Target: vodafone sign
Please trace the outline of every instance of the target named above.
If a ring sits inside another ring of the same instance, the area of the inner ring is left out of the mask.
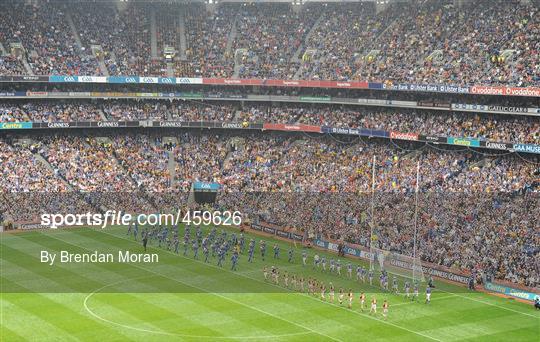
[[[507,87],[485,86],[474,86],[470,88],[472,94],[495,95],[518,96],[523,96],[540,97],[540,88],[534,88],[512,87]]]
[[[404,140],[417,141],[419,136],[418,134],[414,133],[404,133],[393,131],[391,131],[390,134],[390,138],[393,139]]]

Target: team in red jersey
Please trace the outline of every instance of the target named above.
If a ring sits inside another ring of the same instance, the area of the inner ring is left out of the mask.
[[[301,276],[290,274],[286,272],[280,272],[274,265],[270,268],[264,266],[262,270],[263,274],[265,280],[278,286],[283,286],[288,289],[308,294],[316,298],[318,297],[323,301],[327,301],[331,304],[334,304],[335,294],[336,288],[332,282],[329,282],[328,286],[323,282],[311,277],[305,278]],[[351,287],[347,291],[340,287],[337,296],[338,302],[341,307],[347,299],[347,309],[353,309],[354,297],[355,295]],[[363,291],[359,296],[359,303],[361,312],[364,312],[366,308],[366,295]],[[371,300],[371,304],[369,312],[370,315],[377,315],[377,300],[374,296]],[[388,312],[389,304],[387,299],[385,299],[382,306],[382,317],[386,320],[388,316]],[[307,288],[303,287],[305,282],[307,282]]]

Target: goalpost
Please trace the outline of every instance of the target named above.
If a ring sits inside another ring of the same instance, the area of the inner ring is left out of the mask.
[[[413,257],[381,249],[373,245],[378,239],[378,231],[376,227],[374,214],[375,186],[375,171],[376,157],[373,155],[372,170],[372,183],[371,206],[370,235],[370,270],[377,270],[382,271],[383,269],[390,273],[398,275],[410,279],[414,282],[425,282],[425,277],[421,261],[417,254],[418,218],[418,203],[420,164],[418,160],[417,164],[417,168],[415,194],[414,238],[413,243]]]
[[[374,270],[382,271],[383,269],[392,274],[398,275],[402,277],[410,279],[414,282],[424,282],[426,281],[421,261],[418,257],[413,257],[373,247],[372,250]]]
[[[374,229],[375,225],[374,218],[374,206],[375,184],[375,171],[376,157],[374,154],[372,164],[372,175],[371,198],[371,207],[370,214],[371,218],[370,227],[370,255],[374,256],[373,243],[377,238],[374,234]],[[370,270],[374,270],[374,257],[370,257]]]

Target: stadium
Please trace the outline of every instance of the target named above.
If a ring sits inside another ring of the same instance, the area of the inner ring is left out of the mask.
[[[277,0],[273,1],[181,0],[3,0],[0,11],[0,341],[539,341],[540,327],[540,0]]]

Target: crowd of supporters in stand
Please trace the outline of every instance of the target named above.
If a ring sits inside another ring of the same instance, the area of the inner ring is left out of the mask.
[[[234,25],[238,8],[238,4],[224,4],[218,7],[215,12],[211,14],[206,12],[202,4],[194,4],[185,8],[186,36],[187,43],[186,52],[186,61],[177,61],[175,71],[175,76],[188,76],[226,78],[232,76],[234,65],[234,52],[232,49],[232,41],[229,41],[230,35]]]
[[[172,142],[166,143],[167,135],[125,134],[101,137],[63,135],[34,137],[28,146],[15,139],[3,138],[0,147],[2,174],[0,185],[6,216],[14,219],[29,218],[43,207],[35,204],[22,210],[21,205],[28,205],[29,198],[9,197],[24,192],[69,192],[70,201],[53,200],[65,212],[67,205],[74,210],[91,207],[95,210],[109,208],[138,212],[158,210],[156,203],[163,205],[168,202],[159,194],[176,193],[183,199],[194,181],[219,182],[222,186],[221,205],[242,211],[252,219],[259,218],[320,236],[368,245],[373,161],[375,156],[375,179],[374,218],[377,222],[377,244],[381,248],[394,250],[410,256],[411,252],[417,161],[420,161],[420,199],[419,203],[420,255],[426,261],[461,269],[479,269],[511,281],[528,285],[537,285],[539,281],[534,258],[539,254],[536,230],[539,163],[535,158],[520,156],[488,156],[470,151],[427,149],[413,151],[414,145],[400,146],[372,140],[338,141],[330,137],[318,138],[304,136],[260,135],[229,135],[178,133],[171,132]]]
[[[78,74],[101,75],[100,70],[91,52],[77,45],[76,40],[69,25],[67,7],[60,5],[29,5],[21,1],[11,1],[0,4],[0,23],[2,43],[6,51],[10,51],[12,43],[21,43],[24,50],[21,52],[26,58],[35,75],[65,74],[69,75]],[[21,73],[21,64],[17,62],[14,74]],[[7,74],[12,74],[8,70]]]
[[[161,191],[175,186],[168,181],[153,182],[144,177],[170,178],[170,171],[165,164],[171,157],[175,162],[176,179],[190,184],[195,180],[220,182],[225,190],[268,191],[336,192],[369,191],[373,155],[378,157],[376,190],[399,193],[410,193],[414,190],[417,158],[427,167],[423,170],[421,181],[426,190],[450,191],[455,193],[500,192],[513,193],[529,189],[535,180],[534,172],[538,166],[532,160],[507,157],[503,154],[498,157],[478,151],[449,150],[392,144],[385,140],[369,143],[370,139],[338,140],[332,137],[288,137],[280,135],[243,135],[231,137],[209,134],[196,135],[185,133],[176,137],[173,148],[165,148],[162,139],[144,135],[99,137],[67,136],[37,136],[33,147],[26,150],[44,157],[52,167],[55,175],[64,178],[82,192],[134,190],[143,185],[151,191]],[[31,191],[32,187],[17,188],[18,182],[7,181],[4,191]],[[5,155],[22,150],[8,143],[6,147]],[[10,173],[20,170],[7,167],[4,171]],[[23,176],[28,169],[20,168]],[[37,178],[48,178],[37,173]],[[408,153],[418,150],[418,155]],[[6,157],[1,161],[11,160]]]
[[[537,256],[539,252],[534,216],[539,214],[537,206],[538,195],[514,196],[499,193],[493,194],[479,193],[467,196],[459,193],[440,193],[426,192],[419,195],[418,237],[417,254],[424,261],[463,271],[475,271],[513,282],[534,287],[539,285]],[[371,240],[371,195],[344,193],[334,194],[277,192],[273,193],[243,193],[223,201],[226,207],[239,208],[264,221],[291,227],[305,236],[355,243],[368,248]],[[409,256],[413,255],[415,199],[412,195],[383,193],[375,194],[374,221],[376,225],[374,247],[392,251]]]
[[[292,79],[295,74],[299,64],[293,57],[302,44],[310,30],[320,15],[319,7],[308,6],[303,12],[295,13],[288,4],[269,4],[245,5],[240,7],[238,26],[238,35],[233,45],[234,49],[244,49],[248,51],[242,55],[242,66],[239,72],[239,77],[251,78]]]
[[[354,65],[362,56],[362,51],[367,51],[375,38],[385,30],[393,15],[397,15],[396,8],[392,7],[378,15],[374,14],[373,5],[369,3],[360,4],[326,4],[318,8],[321,14],[319,23],[313,28],[313,32],[304,44],[301,67],[297,75],[299,79],[323,79],[350,80],[354,75]]]
[[[145,120],[143,119],[191,121],[251,122],[297,123],[336,127],[366,128],[379,130],[421,133],[433,135],[476,138],[493,141],[540,144],[540,120],[533,116],[483,114],[409,109],[353,106],[286,104],[277,105],[246,103],[243,107],[238,103],[219,101],[186,101],[182,100],[166,101],[111,100],[93,101],[69,100],[63,102],[44,100],[39,101],[16,103],[17,102],[0,104],[0,122],[30,121],[35,122],[96,121],[108,120],[113,121]]]
[[[200,4],[161,4],[154,6],[136,2],[120,5],[111,2],[85,3],[69,6],[62,2],[32,5],[19,1],[4,2],[0,8],[0,42],[9,56],[11,43],[21,43],[23,47],[22,58],[26,58],[35,74],[74,74],[109,75],[128,74],[188,77],[192,76],[293,79],[365,80],[410,83],[458,84],[462,85],[479,84],[534,86],[540,84],[539,40],[540,26],[537,7],[517,0],[505,1],[469,1],[459,8],[450,1],[429,0],[424,2],[390,4],[378,13],[373,3],[335,4],[307,4],[300,7],[283,3],[219,4],[211,11]],[[26,73],[21,60],[3,57],[0,74],[15,74]],[[167,45],[177,51],[171,60],[165,60],[164,50]],[[93,50],[92,45],[102,47]]]
[[[139,188],[146,189],[157,192],[165,192],[170,185],[170,174],[168,168],[168,152],[164,149],[162,141],[158,140],[153,140],[143,134],[135,136],[126,136],[121,139],[111,138],[112,143],[110,149],[114,155],[135,182]]]
[[[20,58],[13,57],[8,55],[9,56],[0,56],[0,74],[7,75],[5,74],[12,75],[24,75],[25,71]]]
[[[476,270],[519,284],[538,286],[540,282],[538,219],[540,161],[537,156],[453,147],[335,135],[228,133],[160,130],[156,132],[47,133],[20,135],[4,133],[0,138],[0,211],[6,220],[33,221],[41,213],[81,213],[112,209],[134,212],[153,212],[184,203],[193,181],[220,183],[219,206],[243,212],[246,217],[291,227],[310,236],[337,239],[412,255],[416,188],[418,192],[419,254],[422,260],[461,270]],[[377,12],[373,3],[336,4],[218,4],[212,13],[201,4],[159,4],[155,6],[137,2],[81,2],[73,6],[55,0],[46,4],[12,1],[0,3],[0,75],[28,74],[28,68],[36,75],[133,75],[299,79],[366,80],[381,82],[475,84],[540,86],[540,24],[537,7],[522,1],[472,1],[459,8],[450,1],[429,1],[391,4]],[[298,123],[339,127],[355,127],[485,139],[508,142],[540,144],[540,122],[534,117],[355,106],[242,103],[219,101],[51,100],[11,101],[0,103],[0,122],[37,122],[155,120]],[[282,94],[301,90],[265,89],[256,92]],[[177,51],[171,61],[164,58],[165,46]],[[419,185],[416,178],[417,164],[420,168]],[[373,223],[376,239],[370,235]]]
[[[119,11],[114,3],[103,2],[99,4],[87,2],[82,2],[70,7],[70,13],[82,43],[88,51],[92,45],[100,45],[102,52],[99,57],[106,65],[108,74],[113,75],[151,75],[161,76],[160,70],[151,70],[154,64],[151,59],[150,36],[150,20],[147,15],[146,7],[142,4],[125,7],[125,10]]]

